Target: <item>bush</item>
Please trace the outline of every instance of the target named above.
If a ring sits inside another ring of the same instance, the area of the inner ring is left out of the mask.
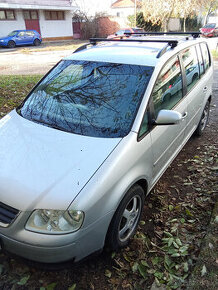
[[[198,15],[193,15],[195,16],[191,16],[187,17],[185,21],[185,25],[186,31],[199,31],[199,28],[202,27],[202,23],[201,22],[197,16]],[[182,18],[180,18],[180,21],[182,29],[183,29],[184,25],[184,19]]]

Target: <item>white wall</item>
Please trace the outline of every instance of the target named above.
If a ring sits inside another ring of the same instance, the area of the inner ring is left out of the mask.
[[[71,15],[70,11],[65,11],[65,20],[45,20],[45,18],[44,11],[40,10],[39,14],[40,22],[40,26],[41,34],[42,38],[53,37],[60,37],[73,36],[72,21],[72,13]]]
[[[114,22],[115,21],[119,24],[121,28],[124,28],[129,26],[129,22],[128,17],[130,15],[134,15],[134,8],[115,8],[111,9],[111,16],[112,14],[114,18]],[[117,14],[118,13],[119,13],[118,15],[120,15],[118,18]]]
[[[22,15],[22,11],[18,10],[15,10],[15,14],[16,18],[15,20],[0,20],[0,37],[8,35],[11,31],[16,30],[25,29],[25,23]]]

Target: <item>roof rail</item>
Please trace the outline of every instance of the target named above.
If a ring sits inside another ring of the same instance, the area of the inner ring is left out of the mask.
[[[114,39],[96,38],[90,38],[90,44],[95,45],[99,42],[131,42],[146,42],[163,43],[168,43],[168,45],[172,48],[176,47],[178,43],[178,40],[173,40],[165,39],[167,40],[162,39],[161,40],[153,39],[128,39],[130,38],[124,39]]]
[[[185,35],[183,36],[187,35],[191,35],[194,38],[200,37],[198,36],[202,33],[198,32],[134,32],[136,33],[132,32],[134,33],[124,33],[124,34],[129,36],[132,35]]]

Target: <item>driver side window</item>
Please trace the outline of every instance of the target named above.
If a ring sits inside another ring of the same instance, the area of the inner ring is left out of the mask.
[[[171,60],[165,64],[160,74],[159,75],[153,90],[152,96],[153,100],[154,107],[155,117],[157,117],[159,111],[163,109],[168,109],[168,110],[172,109],[175,105],[177,103],[180,101],[183,95],[183,88],[182,77],[179,59],[177,55],[176,57],[171,58]]]

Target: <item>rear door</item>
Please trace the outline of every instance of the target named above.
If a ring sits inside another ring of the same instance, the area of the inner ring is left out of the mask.
[[[184,94],[182,73],[180,63],[180,59],[178,55],[169,60],[164,66],[160,73],[153,90],[151,102],[150,109],[153,113],[153,120],[157,117],[159,111],[163,109],[174,110],[181,113],[184,117],[183,121],[178,124],[174,125],[162,125],[154,126],[151,130],[150,134],[151,134],[153,158],[153,183],[157,182],[156,181],[164,171],[169,164],[180,150],[182,146],[186,124],[187,106],[186,100],[183,98]]]
[[[185,133],[185,139],[188,139],[192,135],[196,128],[199,122],[206,99],[208,99],[211,91],[212,69],[210,74],[210,63],[209,56],[207,48],[206,43],[194,45],[182,51],[181,56],[182,62],[182,66],[184,66],[185,76],[185,81],[187,85],[186,95],[185,97],[187,100],[187,125]]]

